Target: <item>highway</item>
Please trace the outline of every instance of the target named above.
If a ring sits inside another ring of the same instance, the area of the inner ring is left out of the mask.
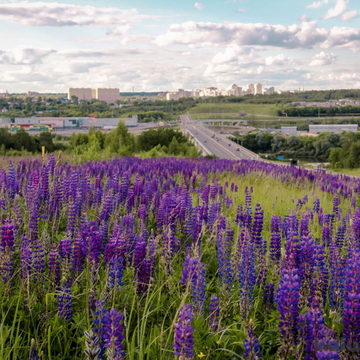
[[[182,127],[184,131],[194,138],[195,143],[203,150],[203,152],[209,155],[214,155],[221,159],[239,160],[243,159],[260,160],[260,156],[241,146],[236,144],[230,140],[219,135],[206,128],[200,120],[194,121],[187,115],[181,115],[180,118]]]

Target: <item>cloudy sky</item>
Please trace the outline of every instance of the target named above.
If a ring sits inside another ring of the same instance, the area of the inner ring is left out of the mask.
[[[360,0],[151,0],[102,0],[0,1],[0,91],[19,92],[32,90],[37,91],[65,92],[68,87],[119,87],[121,91],[174,90],[178,88],[192,89],[209,86],[228,88],[234,83],[244,85],[250,82],[258,82],[281,89],[304,89],[360,88]]]

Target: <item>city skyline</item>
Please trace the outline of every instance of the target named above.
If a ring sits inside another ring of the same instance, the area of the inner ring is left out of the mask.
[[[157,0],[150,3],[144,0],[133,0],[130,7],[128,1],[118,0],[96,1],[60,1],[0,1],[0,31],[4,35],[0,49],[0,92],[24,92],[32,90],[42,92],[66,92],[67,87],[118,88],[122,91],[169,91],[202,88],[211,85],[220,88],[227,88],[229,84],[264,83],[283,90],[309,89],[360,88],[359,52],[360,48],[360,3],[355,0],[301,0],[294,2],[283,0],[212,0],[184,1],[174,4],[164,0]]]

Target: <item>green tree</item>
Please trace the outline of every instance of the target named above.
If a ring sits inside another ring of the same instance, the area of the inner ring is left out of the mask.
[[[136,150],[136,146],[135,139],[134,135],[130,134],[126,126],[123,121],[120,121],[117,126],[117,128],[109,133],[106,138],[106,145],[110,151],[110,152],[115,153],[121,155],[129,155],[133,154]]]

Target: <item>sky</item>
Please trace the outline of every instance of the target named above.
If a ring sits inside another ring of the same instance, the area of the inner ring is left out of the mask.
[[[179,88],[192,89],[214,86],[227,90],[233,83],[244,87],[249,83],[261,82],[264,87],[274,86],[279,90],[354,88],[360,88],[360,0],[131,0],[108,0],[0,1],[0,92],[66,92],[68,87],[118,87],[122,91],[173,91]]]

